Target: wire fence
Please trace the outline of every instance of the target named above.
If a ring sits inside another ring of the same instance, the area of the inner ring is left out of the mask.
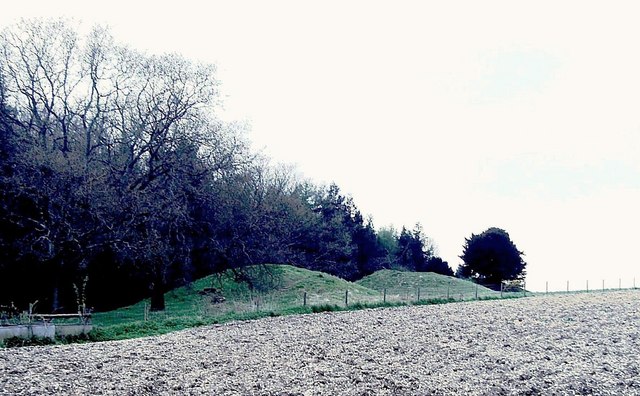
[[[279,312],[304,307],[312,308],[317,307],[336,307],[340,309],[356,306],[375,306],[389,304],[413,304],[449,301],[465,301],[521,297],[558,293],[576,293],[636,289],[636,280],[619,278],[615,280],[555,281],[545,281],[541,291],[539,284],[536,291],[528,290],[526,283],[508,282],[481,285],[468,282],[452,282],[429,285],[422,285],[414,287],[400,286],[378,287],[376,291],[369,288],[352,287],[341,290],[278,290],[267,293],[247,292],[226,300],[218,295],[206,296],[186,304],[168,301],[165,311],[152,312],[148,302],[110,312],[94,314],[104,323],[118,323],[122,322],[160,320],[183,316],[216,318],[229,317],[255,312]]]
[[[558,293],[577,293],[632,289],[636,289],[636,278],[628,279],[627,278],[575,281],[546,281],[542,284],[537,283],[535,291],[530,291],[525,283],[509,282],[482,285],[454,280],[435,284],[365,287],[350,287],[340,290],[305,290],[304,288],[293,290],[282,289],[263,293],[248,291],[225,297],[223,292],[199,293],[197,298],[183,299],[168,297],[165,310],[156,312],[152,311],[148,300],[132,306],[108,312],[97,312],[92,315],[94,323],[105,325],[142,321],[165,320],[178,317],[229,318],[254,312],[271,312],[275,313],[304,308],[311,310],[319,306],[320,310],[343,309],[355,306],[372,306],[400,304],[416,304],[449,301],[464,301],[520,297]],[[5,314],[0,314],[0,325],[9,325],[34,320],[35,316],[24,313],[10,317]],[[55,318],[58,322],[63,319]]]
[[[148,301],[116,311],[94,314],[94,318],[105,324],[111,324],[135,321],[159,320],[185,316],[215,318],[255,312],[271,312],[275,313],[293,309],[308,308],[312,311],[315,307],[321,310],[344,309],[356,306],[362,307],[399,304],[424,304],[449,301],[464,301],[520,297],[531,295],[523,285],[506,283],[491,285],[480,285],[467,282],[452,282],[434,285],[422,285],[414,287],[400,286],[380,287],[376,290],[364,287],[352,287],[341,290],[278,290],[267,293],[259,293],[249,292],[234,296],[229,299],[221,299],[219,295],[205,295],[200,298],[185,304],[168,299],[165,311],[151,312]]]
[[[591,292],[599,291],[630,290],[636,289],[640,286],[640,282],[636,283],[636,277],[626,278],[618,277],[620,278],[595,279],[575,280],[577,279],[567,280],[544,281],[544,285],[538,284],[535,289],[536,290],[535,294],[564,293]]]

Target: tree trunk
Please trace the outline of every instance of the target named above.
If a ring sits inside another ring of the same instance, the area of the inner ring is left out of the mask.
[[[150,308],[151,311],[164,311],[165,309],[164,288],[162,282],[157,282],[152,285],[152,290]]]
[[[50,289],[51,303],[50,308],[52,313],[56,313],[60,310],[61,306],[60,301],[60,280],[64,277],[63,270],[63,259],[58,262],[54,260],[46,260],[48,271],[47,279],[51,282],[50,284],[52,288]],[[53,244],[49,243],[49,252],[52,253],[52,245]]]
[[[59,297],[59,288],[57,282],[56,283],[53,288],[52,299],[52,311],[53,313],[57,312],[60,308]]]

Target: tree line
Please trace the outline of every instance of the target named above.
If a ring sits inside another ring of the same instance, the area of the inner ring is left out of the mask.
[[[151,55],[116,42],[106,28],[98,26],[82,36],[70,23],[60,20],[27,20],[0,33],[0,304],[25,305],[38,299],[42,311],[75,310],[85,284],[87,304],[102,311],[151,297],[152,309],[164,309],[163,293],[207,274],[232,270],[239,280],[249,280],[242,268],[261,263],[286,263],[355,280],[385,267],[452,274],[451,268],[439,257],[420,225],[398,232],[390,227],[376,230],[371,219],[364,217],[350,197],[344,195],[337,185],[321,186],[298,176],[292,167],[271,164],[268,158],[251,151],[242,124],[223,121],[217,115],[220,104],[219,84],[212,65],[194,63],[177,54]]]

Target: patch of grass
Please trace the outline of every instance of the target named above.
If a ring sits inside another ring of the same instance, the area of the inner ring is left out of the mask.
[[[3,340],[3,345],[5,348],[9,348],[27,346],[38,346],[51,345],[56,343],[56,341],[47,337],[41,337],[33,336],[29,338],[17,337],[13,337],[7,338]]]
[[[501,297],[498,292],[498,295],[491,296],[487,296],[479,297],[478,300],[485,301],[497,300],[510,299],[520,298],[527,297],[533,297],[534,295],[533,293],[527,292],[526,295],[524,293],[520,292],[513,292],[511,293],[503,293],[503,297]]]
[[[415,305],[432,305],[445,304],[450,303],[458,301],[452,298],[431,298],[429,299],[421,300],[415,303]]]
[[[340,311],[344,309],[344,307],[341,307],[337,305],[327,304],[324,304],[320,305],[315,305],[310,308],[313,313],[330,312]]]

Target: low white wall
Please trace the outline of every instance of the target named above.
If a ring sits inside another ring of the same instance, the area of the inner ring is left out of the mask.
[[[0,326],[0,340],[2,340],[13,337],[29,338],[33,336],[40,337],[46,337],[52,339],[56,336],[64,336],[85,334],[92,330],[93,326],[80,324],[76,325],[68,325],[38,324],[32,325],[22,325]]]
[[[60,336],[76,335],[85,334],[92,330],[93,326],[89,324],[86,325],[78,324],[76,325],[57,325],[55,328],[55,335]]]
[[[31,336],[54,339],[56,334],[56,326],[51,324],[46,325],[32,325],[27,327],[31,327]]]
[[[19,337],[28,338],[30,337],[29,330],[28,326],[19,326],[4,326],[0,327],[0,340],[13,337]]]

